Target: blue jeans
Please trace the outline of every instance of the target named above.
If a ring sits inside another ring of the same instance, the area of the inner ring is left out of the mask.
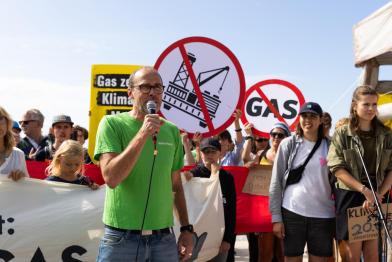
[[[129,261],[133,262],[136,261],[136,256],[139,239],[139,235],[128,232],[123,232],[116,230],[105,228],[105,232],[103,237],[100,242],[99,253],[96,261],[99,262],[108,261],[106,262]],[[141,236],[138,253],[137,262],[141,261],[164,262],[178,262],[178,254],[175,236],[173,233],[167,233],[163,234],[158,234],[143,236]]]

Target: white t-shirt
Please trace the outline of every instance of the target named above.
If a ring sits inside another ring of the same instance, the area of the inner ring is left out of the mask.
[[[4,163],[0,166],[0,175],[4,175],[8,176],[12,170],[20,170],[24,173],[26,177],[30,177],[29,176],[26,165],[25,156],[23,152],[23,151],[18,148],[14,147],[10,155],[6,158]]]
[[[300,181],[287,187],[284,193],[282,206],[286,209],[303,216],[319,218],[330,218],[335,216],[334,209],[334,203],[331,197],[331,188],[329,183],[327,161],[326,159],[328,151],[327,141],[323,140],[319,147],[307,164],[303,173]],[[297,167],[304,163],[307,157],[314,147],[315,143],[304,139],[300,146],[293,162],[293,168]]]

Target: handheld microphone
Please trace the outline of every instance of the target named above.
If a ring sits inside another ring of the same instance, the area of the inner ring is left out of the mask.
[[[149,114],[156,114],[156,106],[157,108],[155,101],[151,100],[149,100],[146,105],[148,113]],[[153,134],[152,138],[154,143],[155,144],[156,144],[157,138],[156,134]]]
[[[156,112],[156,105],[155,101],[151,100],[149,100],[146,105],[148,113],[149,114],[155,114]]]

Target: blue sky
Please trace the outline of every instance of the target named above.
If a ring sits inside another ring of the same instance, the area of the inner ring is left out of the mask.
[[[1,1],[0,2],[0,105],[4,106],[15,119],[19,119],[24,111],[34,107],[40,109],[47,118],[45,127],[49,127],[53,114],[68,113],[76,123],[88,127],[89,93],[92,64],[136,64],[153,65],[164,49],[177,40],[191,36],[203,36],[213,38],[230,48],[242,65],[246,78],[248,87],[259,81],[271,78],[279,78],[291,82],[301,89],[306,100],[319,102],[323,108],[331,113],[334,121],[348,114],[349,102],[352,92],[361,70],[354,67],[352,29],[355,24],[388,2],[383,0],[312,1],[308,0],[288,1],[138,1],[95,1],[87,0],[51,1],[47,0],[27,1]]]

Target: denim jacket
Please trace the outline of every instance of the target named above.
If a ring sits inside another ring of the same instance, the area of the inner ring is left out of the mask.
[[[328,161],[328,166],[333,174],[339,169],[344,168],[356,179],[360,182],[360,176],[363,169],[361,161],[357,153],[355,145],[357,143],[362,156],[364,151],[364,149],[358,135],[352,132],[348,124],[335,131],[329,150],[327,159]],[[376,140],[376,169],[375,171],[377,184],[377,188],[381,185],[387,172],[392,170],[392,133],[390,129],[381,126],[376,128],[375,132]],[[353,190],[338,179],[335,187],[347,190]]]

